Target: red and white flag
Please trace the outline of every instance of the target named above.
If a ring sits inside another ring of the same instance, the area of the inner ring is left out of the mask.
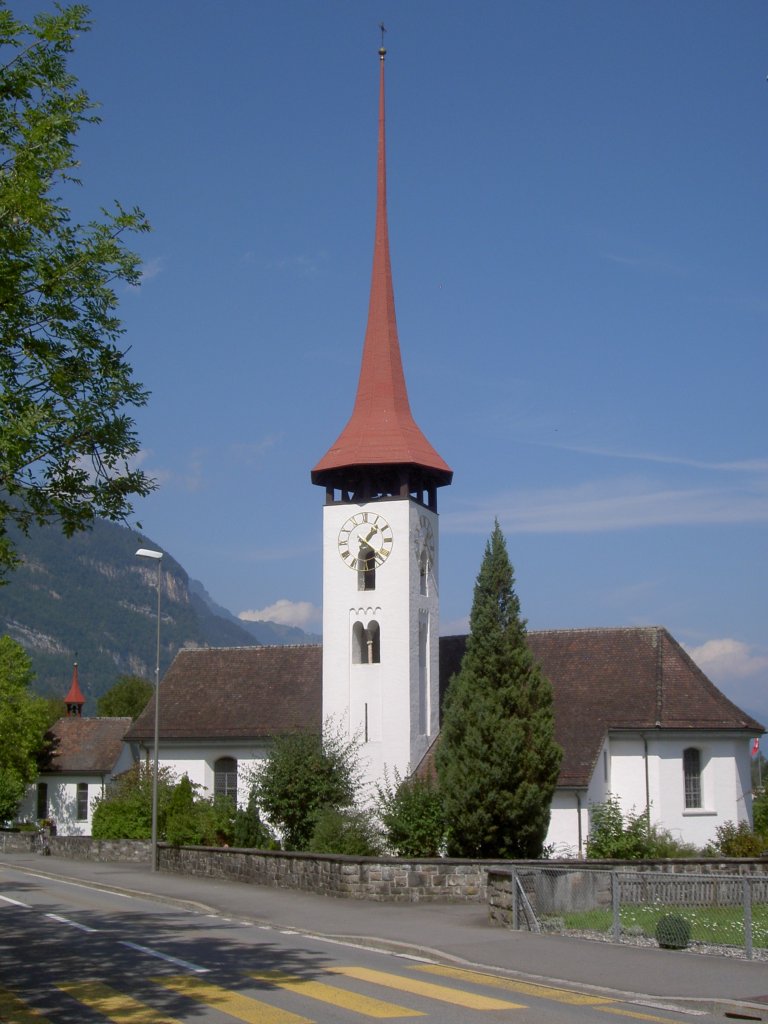
[[[754,756],[759,752],[760,742],[760,737],[755,737],[752,744],[751,755]]]

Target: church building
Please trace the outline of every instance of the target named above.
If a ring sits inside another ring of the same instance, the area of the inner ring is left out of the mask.
[[[388,241],[384,101],[385,50],[379,50],[378,166],[375,237],[369,308],[357,391],[348,423],[311,472],[311,482],[323,488],[323,646],[182,650],[159,686],[161,764],[183,774],[212,793],[227,793],[245,805],[247,769],[266,757],[272,737],[296,729],[319,730],[328,719],[349,739],[358,738],[369,784],[418,769],[439,736],[441,694],[460,664],[466,637],[439,637],[439,542],[438,489],[451,483],[452,471],[416,423],[409,404],[398,339]],[[651,628],[564,630],[528,634],[532,650],[554,690],[556,738],[565,751],[547,842],[563,855],[584,855],[590,805],[614,794],[627,812],[651,807],[651,820],[702,847],[725,821],[751,820],[749,740],[765,730],[718,691],[665,629]],[[150,756],[154,723],[153,701],[129,730],[128,739]]]

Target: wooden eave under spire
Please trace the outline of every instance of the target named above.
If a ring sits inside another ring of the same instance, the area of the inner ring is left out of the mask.
[[[376,226],[368,319],[358,387],[351,417],[336,441],[312,470],[311,479],[315,484],[355,491],[362,480],[369,491],[386,490],[396,493],[422,488],[430,490],[451,483],[453,472],[428,441],[414,420],[409,403],[398,338],[390,261],[386,204],[386,162],[384,84],[384,48],[380,52],[377,199]]]

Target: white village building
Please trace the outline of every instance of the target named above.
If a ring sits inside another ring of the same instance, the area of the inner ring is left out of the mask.
[[[124,740],[131,722],[129,717],[114,718],[102,717],[87,718],[82,715],[85,699],[79,685],[78,666],[75,662],[70,690],[65,699],[67,714],[54,723],[46,735],[47,751],[38,779],[28,790],[18,812],[19,821],[52,821],[58,835],[85,836],[91,835],[92,812],[96,799],[104,793],[107,786],[117,775],[131,767],[138,755]]]

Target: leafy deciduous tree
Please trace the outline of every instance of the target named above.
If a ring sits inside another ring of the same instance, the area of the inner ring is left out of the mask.
[[[562,753],[554,738],[554,721],[551,686],[535,662],[526,640],[526,629],[514,587],[514,576],[501,529],[496,521],[476,582],[466,650],[460,671],[449,684],[436,761],[448,831],[448,852],[453,856],[527,858],[540,856],[548,828],[551,798],[555,789]]]
[[[151,836],[153,765],[138,763],[119,776],[95,803],[92,819],[92,836],[97,839],[126,839],[149,840]],[[161,767],[158,773],[158,838],[164,838],[166,815],[169,800],[175,786],[175,777],[169,769]]]
[[[139,258],[123,246],[123,235],[149,229],[142,211],[119,206],[86,225],[75,224],[61,194],[77,182],[76,135],[81,126],[98,122],[93,104],[66,66],[77,35],[89,29],[88,10],[82,3],[36,15],[30,25],[17,21],[4,0],[0,0],[0,579],[19,559],[8,528],[12,523],[26,532],[32,524],[59,523],[66,536],[86,527],[98,516],[122,520],[131,510],[132,496],[144,496],[155,486],[142,471],[127,464],[140,450],[133,422],[125,410],[146,404],[148,393],[136,382],[118,342],[124,330],[116,314],[115,282],[139,283]]]
[[[130,717],[133,721],[139,716],[154,695],[154,685],[148,681],[140,677],[132,675],[125,675],[118,678],[117,682],[104,694],[97,701],[97,708],[99,716],[108,717]]]
[[[308,849],[314,852],[337,854],[356,857],[369,856],[379,856],[382,848],[381,838],[370,810],[353,807],[341,808],[327,806],[320,809],[315,816],[314,826]]]
[[[0,821],[14,818],[27,786],[36,778],[38,771],[38,755],[43,751],[46,731],[51,723],[49,706],[46,701],[30,693],[33,672],[30,659],[22,647],[8,636],[1,636],[0,641]]]
[[[280,830],[285,848],[295,850],[307,850],[311,839],[317,815],[323,807],[346,808],[353,805],[360,782],[357,743],[345,740],[326,725],[323,736],[305,732],[290,733],[276,738],[267,759],[258,770],[256,777],[259,804],[271,824]]]
[[[394,855],[404,857],[438,857],[445,843],[445,823],[440,792],[434,779],[430,776],[424,777],[412,776],[402,779],[396,769],[392,784],[385,773],[384,783],[377,785],[377,799],[379,815],[383,826],[387,845]]]

